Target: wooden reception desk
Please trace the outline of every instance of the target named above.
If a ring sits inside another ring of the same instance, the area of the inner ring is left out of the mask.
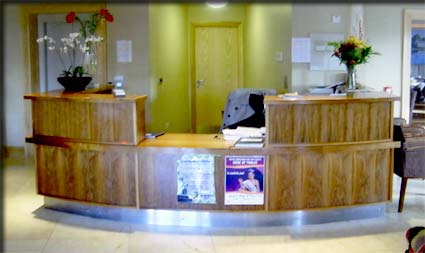
[[[235,149],[232,141],[224,141],[221,135],[205,134],[166,134],[155,139],[143,140],[145,115],[144,110],[145,96],[128,96],[119,100],[109,95],[51,92],[26,95],[26,99],[32,99],[33,127],[34,135],[26,140],[35,144],[38,193],[50,197],[94,203],[138,208],[169,209],[220,210],[242,211],[246,210],[267,211],[297,210],[315,208],[329,208],[383,202],[391,200],[393,161],[393,149],[400,144],[392,141],[392,125],[393,103],[398,97],[383,93],[357,93],[348,97],[314,96],[286,97],[265,97],[267,138],[265,148]],[[225,155],[263,155],[267,158],[264,178],[264,205],[224,205]],[[212,154],[215,158],[215,186],[216,204],[201,204],[177,202],[177,162],[184,154]]]

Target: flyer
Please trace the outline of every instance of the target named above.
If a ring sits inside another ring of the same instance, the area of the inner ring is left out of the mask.
[[[211,204],[216,204],[214,173],[215,169],[214,155],[202,154],[185,154],[177,162],[177,201],[180,202],[192,203]]]
[[[225,194],[224,205],[264,205],[264,180],[265,160],[265,156],[225,156]]]

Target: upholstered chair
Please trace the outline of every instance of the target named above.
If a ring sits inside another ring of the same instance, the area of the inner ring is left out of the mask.
[[[401,147],[394,150],[394,173],[402,178],[400,191],[400,195],[398,208],[398,212],[402,212],[404,203],[404,198],[408,179],[415,178],[420,178],[425,179],[425,130],[424,126],[416,125],[394,125],[394,141],[401,141]]]

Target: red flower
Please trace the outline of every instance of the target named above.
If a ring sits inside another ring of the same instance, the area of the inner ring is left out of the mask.
[[[66,22],[69,23],[73,23],[75,20],[76,13],[74,12],[69,12],[66,17]]]
[[[106,12],[105,19],[105,20],[109,22],[113,22],[113,16],[108,12],[107,14]]]
[[[107,13],[108,15],[109,13],[107,9],[101,9],[99,12],[100,15],[106,17]]]
[[[356,61],[352,60],[350,60],[349,65],[355,65],[356,63]]]

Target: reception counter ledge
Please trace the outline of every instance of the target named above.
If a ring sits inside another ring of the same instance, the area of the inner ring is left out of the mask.
[[[348,97],[328,97],[310,96],[291,98],[265,97],[267,137],[264,148],[235,149],[232,141],[224,141],[222,135],[210,134],[166,134],[155,139],[143,140],[144,128],[144,103],[147,96],[128,96],[122,99],[114,98],[110,95],[51,92],[40,94],[31,94],[24,97],[32,100],[34,135],[26,140],[35,144],[38,193],[50,197],[101,204],[148,209],[179,209],[245,211],[277,211],[343,207],[385,202],[391,200],[393,162],[393,149],[400,144],[392,141],[392,124],[393,102],[399,98],[383,93],[361,93]],[[225,160],[227,156],[265,156],[264,185],[264,203],[260,205],[225,205]],[[177,172],[178,162],[183,155],[208,154],[214,156],[214,184],[216,200],[214,204],[196,204],[177,201]]]

